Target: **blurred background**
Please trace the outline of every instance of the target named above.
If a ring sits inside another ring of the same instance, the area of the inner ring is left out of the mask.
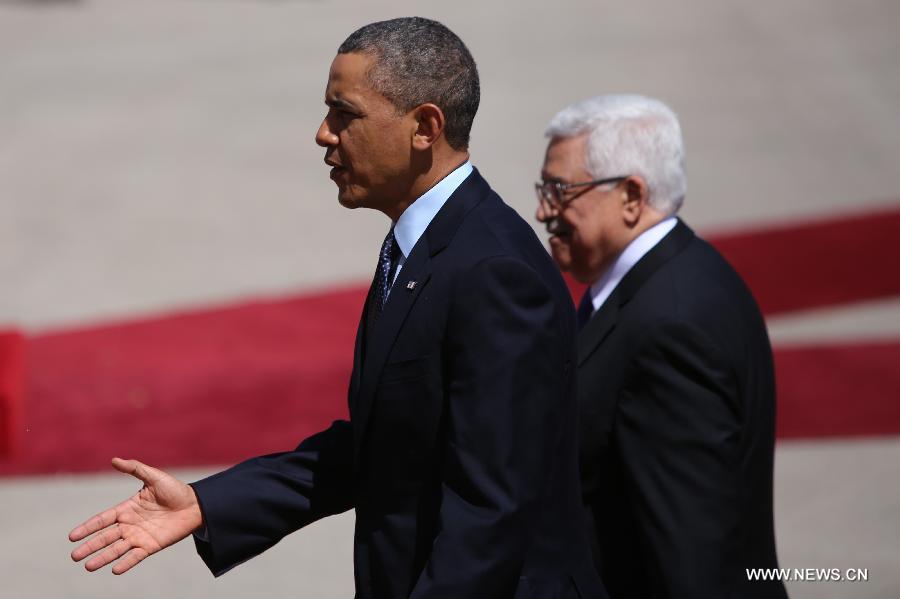
[[[76,523],[138,490],[136,482],[109,472],[112,455],[138,458],[193,480],[256,453],[283,450],[344,414],[355,324],[388,222],[382,214],[341,208],[313,137],[324,113],[323,96],[329,64],[341,40],[365,22],[414,14],[439,19],[461,36],[477,59],[482,79],[482,103],[472,135],[472,160],[503,198],[531,222],[547,121],[566,104],[600,93],[631,92],[660,97],[679,113],[688,150],[689,193],[681,216],[725,254],[746,278],[766,315],[776,353],[779,399],[775,484],[776,533],[783,568],[867,568],[868,582],[797,582],[787,585],[792,598],[896,598],[900,591],[900,213],[900,4],[891,0],[691,1],[364,2],[359,0],[0,0],[0,585],[4,597],[352,597],[352,513],[317,523],[216,581],[184,542],[123,577],[87,573],[69,561],[66,534]]]

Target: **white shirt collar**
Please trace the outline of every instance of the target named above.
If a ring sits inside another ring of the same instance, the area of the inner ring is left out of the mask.
[[[623,250],[610,267],[596,282],[591,285],[590,290],[594,311],[598,311],[603,304],[629,270],[648,252],[660,242],[677,224],[676,216],[670,216],[659,223],[648,229],[636,238]]]
[[[413,248],[437,213],[452,194],[472,172],[473,168],[470,162],[466,161],[412,203],[401,215],[394,226],[394,236],[404,258],[408,257]]]

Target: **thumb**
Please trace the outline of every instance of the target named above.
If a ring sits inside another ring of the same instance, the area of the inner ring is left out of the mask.
[[[161,478],[162,472],[157,469],[142,463],[136,460],[126,460],[116,457],[112,458],[112,466],[117,470],[123,473],[128,474],[137,478],[147,485],[154,483]]]

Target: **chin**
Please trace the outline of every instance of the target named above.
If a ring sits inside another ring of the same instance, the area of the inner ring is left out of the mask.
[[[553,255],[553,259],[560,271],[565,272],[570,272],[571,268],[571,264],[566,260],[556,256],[557,255]]]
[[[571,267],[571,259],[568,250],[559,249],[553,245],[551,248],[551,256],[561,271],[566,272],[570,271]]]
[[[569,272],[574,279],[579,283],[587,285],[593,284],[596,279],[593,275],[581,271],[575,270],[570,269]]]
[[[339,194],[338,198],[338,202],[345,208],[351,209],[355,209],[359,207],[359,205],[351,199],[345,198]]]
[[[338,197],[338,202],[344,207],[350,209],[354,209],[365,206],[362,199],[349,192],[350,191],[347,186],[339,186]]]

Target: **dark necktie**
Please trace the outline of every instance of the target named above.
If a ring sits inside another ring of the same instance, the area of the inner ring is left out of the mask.
[[[400,249],[395,240],[392,227],[386,236],[381,248],[368,309],[369,328],[373,328],[383,309],[390,291],[393,276],[396,271],[399,260]]]
[[[580,301],[576,314],[578,331],[582,330],[589,320],[594,310],[593,302],[590,288],[587,288]]]

